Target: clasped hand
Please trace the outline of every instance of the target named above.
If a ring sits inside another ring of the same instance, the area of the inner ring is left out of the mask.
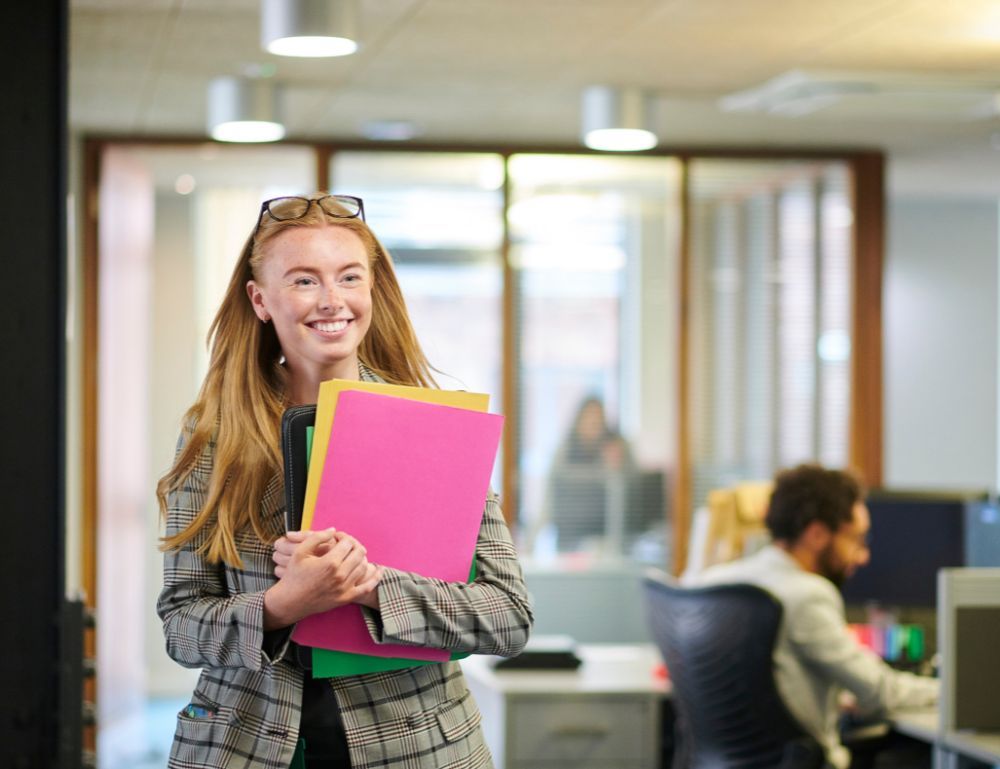
[[[359,603],[378,608],[377,586],[382,576],[382,568],[368,561],[365,547],[347,533],[329,529],[321,531],[289,531],[275,542],[273,556],[278,582],[265,593],[265,628],[270,629],[290,625],[304,617],[350,603]]]

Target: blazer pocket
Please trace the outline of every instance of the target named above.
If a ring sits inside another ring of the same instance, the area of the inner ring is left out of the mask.
[[[455,742],[465,738],[479,727],[481,720],[481,715],[479,710],[471,696],[467,694],[464,698],[444,704],[435,714],[439,725],[446,742]]]
[[[240,728],[240,720],[236,713],[196,693],[190,704],[178,713],[176,730],[167,767],[182,767],[186,769],[219,767],[225,765],[232,751],[231,741],[234,731]]]

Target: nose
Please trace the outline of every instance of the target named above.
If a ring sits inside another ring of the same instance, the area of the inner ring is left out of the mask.
[[[321,293],[319,301],[319,306],[322,311],[335,311],[343,306],[343,300],[340,289],[336,284],[331,284],[324,287]]]

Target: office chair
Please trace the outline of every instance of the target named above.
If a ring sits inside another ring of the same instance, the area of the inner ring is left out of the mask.
[[[764,520],[773,486],[772,481],[744,481],[727,488],[715,489],[708,493],[706,504],[708,512],[708,525],[704,550],[702,554],[702,568],[718,563],[730,561],[747,554],[747,546],[754,543],[758,544],[768,536]]]
[[[648,576],[642,581],[652,635],[665,660],[673,688],[673,704],[678,716],[678,750],[674,765],[679,769],[818,769],[824,764],[824,753],[818,742],[804,731],[788,711],[777,690],[774,679],[772,654],[782,614],[781,604],[766,591],[751,585],[730,585],[700,588],[681,588]]]

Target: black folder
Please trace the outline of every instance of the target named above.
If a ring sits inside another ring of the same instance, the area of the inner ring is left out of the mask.
[[[301,527],[309,463],[307,435],[307,429],[314,426],[316,410],[315,404],[290,407],[283,414],[281,426],[281,442],[284,465],[285,519],[286,531],[299,530]]]

